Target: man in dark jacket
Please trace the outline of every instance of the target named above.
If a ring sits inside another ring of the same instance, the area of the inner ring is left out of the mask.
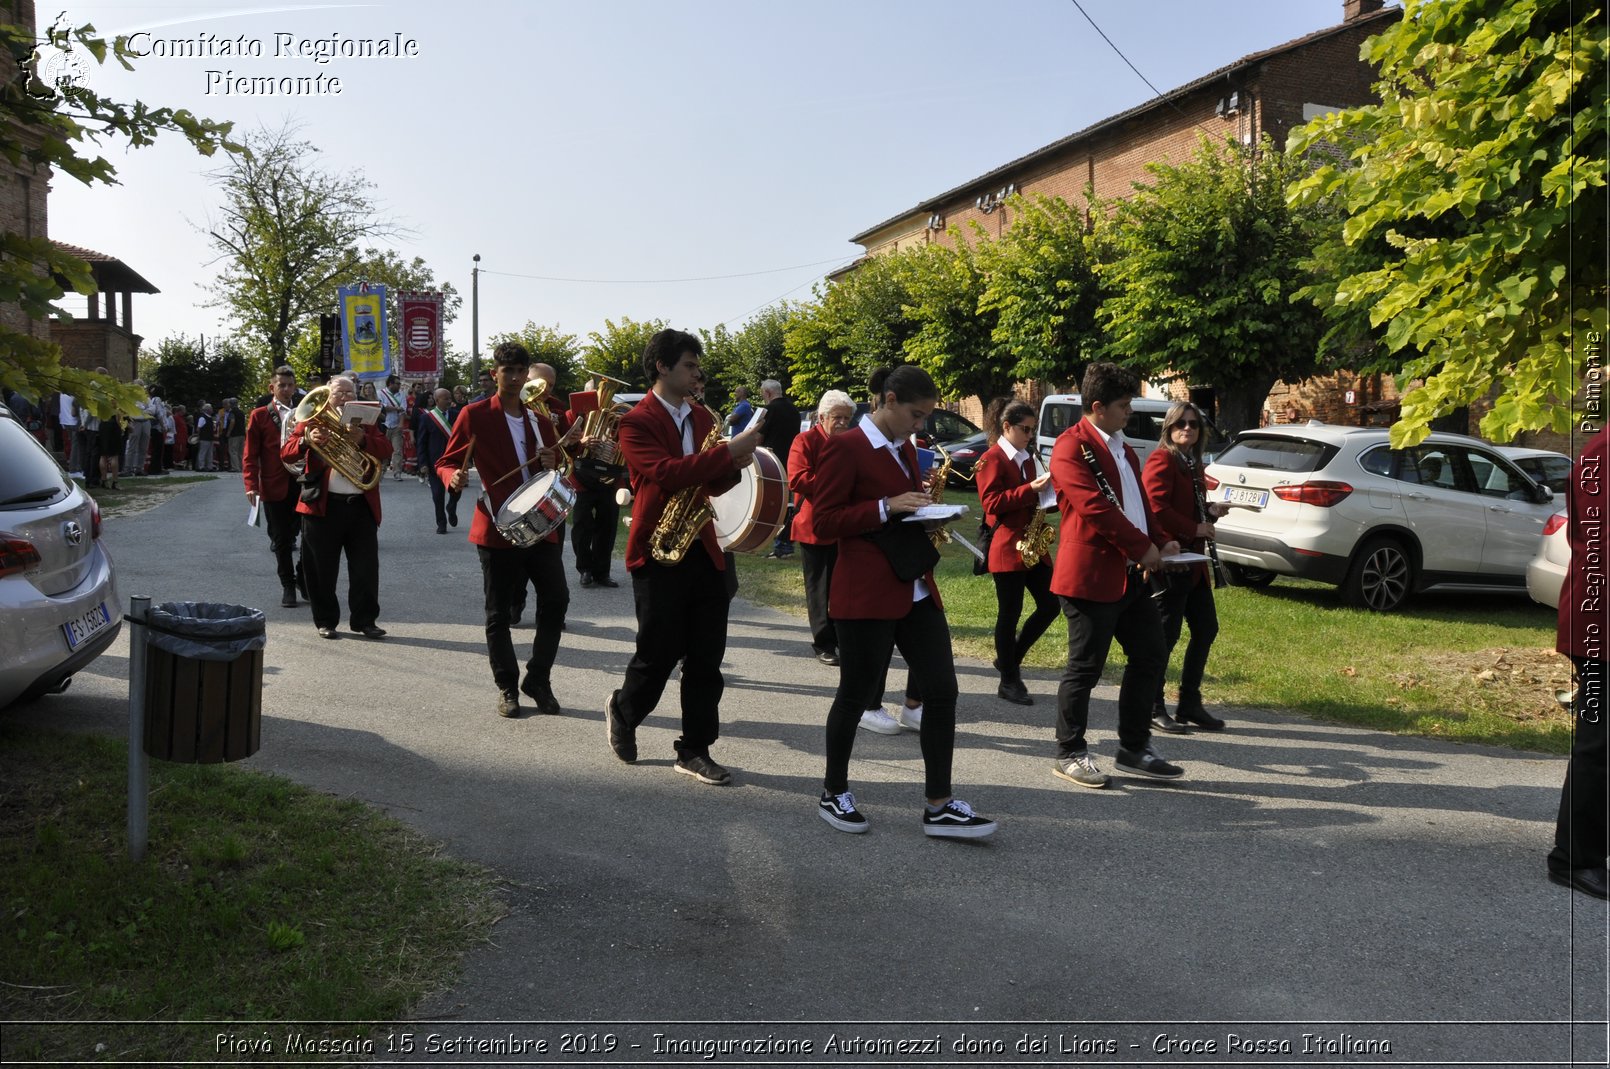
[[[761,390],[765,413],[760,432],[763,446],[773,452],[785,470],[793,442],[799,431],[800,414],[793,402],[785,396],[780,383],[774,379],[762,381]],[[789,514],[774,541],[774,547],[768,557],[779,559],[791,556],[795,552],[791,536],[792,502]]]
[[[420,413],[416,434],[416,463],[428,480],[435,510],[437,534],[447,534],[447,525],[458,526],[457,508],[460,498],[460,491],[447,490],[436,469],[437,462],[446,450],[457,414],[452,405],[452,393],[446,389],[437,389],[434,394],[433,405]]]

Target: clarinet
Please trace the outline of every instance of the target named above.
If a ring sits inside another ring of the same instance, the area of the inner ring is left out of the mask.
[[[1202,482],[1197,477],[1196,464],[1191,460],[1183,457],[1190,474],[1196,505],[1200,522],[1211,524],[1212,521],[1206,505]],[[1207,553],[1211,560],[1215,588],[1225,587],[1227,582],[1214,540],[1208,537],[1205,541]]]

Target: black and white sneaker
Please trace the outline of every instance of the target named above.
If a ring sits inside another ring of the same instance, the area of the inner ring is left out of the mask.
[[[701,783],[718,786],[725,786],[732,783],[732,776],[730,772],[707,755],[686,755],[678,758],[673,767],[676,772],[694,777]]]
[[[941,808],[925,807],[922,822],[924,834],[935,837],[980,838],[993,834],[997,828],[996,822],[974,812],[969,804],[958,799],[952,799]]]
[[[824,791],[820,797],[818,811],[820,816],[835,829],[849,833],[866,833],[869,829],[869,825],[864,815],[857,809],[853,795],[849,792],[834,794]]]
[[[1119,748],[1114,763],[1116,770],[1130,775],[1159,780],[1174,780],[1183,777],[1185,769],[1161,759],[1149,746],[1138,753]]]

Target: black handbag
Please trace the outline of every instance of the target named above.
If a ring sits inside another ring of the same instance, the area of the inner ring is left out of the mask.
[[[893,518],[882,527],[862,536],[878,547],[888,560],[897,579],[906,582],[920,579],[940,562],[940,554],[922,525]]]
[[[972,571],[975,576],[981,576],[989,574],[988,560],[992,540],[996,531],[997,527],[981,521],[977,538],[977,545],[983,557],[974,557]]]

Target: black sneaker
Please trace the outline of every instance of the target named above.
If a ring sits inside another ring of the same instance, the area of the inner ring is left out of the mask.
[[[974,812],[968,803],[954,798],[937,811],[928,806],[924,808],[922,823],[924,834],[933,837],[980,838],[989,836],[997,830],[997,823]]]
[[[498,715],[505,718],[515,718],[519,716],[520,712],[518,691],[512,689],[501,692],[497,708]]]
[[[674,766],[676,772],[694,777],[702,783],[721,786],[729,785],[732,781],[732,774],[707,755],[680,756]]]
[[[1053,769],[1054,775],[1082,786],[1094,789],[1105,788],[1109,782],[1109,777],[1099,769],[1086,750],[1068,756],[1055,758]]]
[[[580,573],[579,585],[584,588],[591,588],[596,585],[593,577],[589,572]]]
[[[621,761],[628,764],[636,763],[638,755],[635,733],[635,728],[629,725],[618,709],[618,690],[611,693],[606,701],[605,716],[607,739],[612,750]]]
[[[824,791],[820,797],[818,811],[820,816],[835,829],[852,834],[864,833],[869,830],[869,825],[865,817],[856,807],[853,795],[849,792],[834,794]]]
[[[560,715],[561,709],[560,704],[553,693],[549,684],[541,682],[527,674],[520,688],[525,694],[531,697],[536,706],[537,712],[542,715]]]
[[[1225,721],[1209,713],[1205,710],[1199,696],[1188,696],[1182,694],[1176,706],[1176,716],[1179,722],[1193,725],[1208,731],[1224,730]]]
[[[1188,730],[1184,723],[1178,722],[1168,714],[1166,707],[1154,707],[1151,719],[1153,729],[1171,734],[1187,734]]]
[[[1119,771],[1131,775],[1160,780],[1173,780],[1181,778],[1184,774],[1183,768],[1163,760],[1149,746],[1137,753],[1120,748],[1117,753],[1114,764]]]
[[[1003,680],[998,686],[998,697],[1012,703],[1025,706],[1032,706],[1034,703],[1025,686],[1020,680],[1007,681]]]
[[[282,607],[295,607],[297,603],[296,590],[294,585],[284,585],[282,591]]]

